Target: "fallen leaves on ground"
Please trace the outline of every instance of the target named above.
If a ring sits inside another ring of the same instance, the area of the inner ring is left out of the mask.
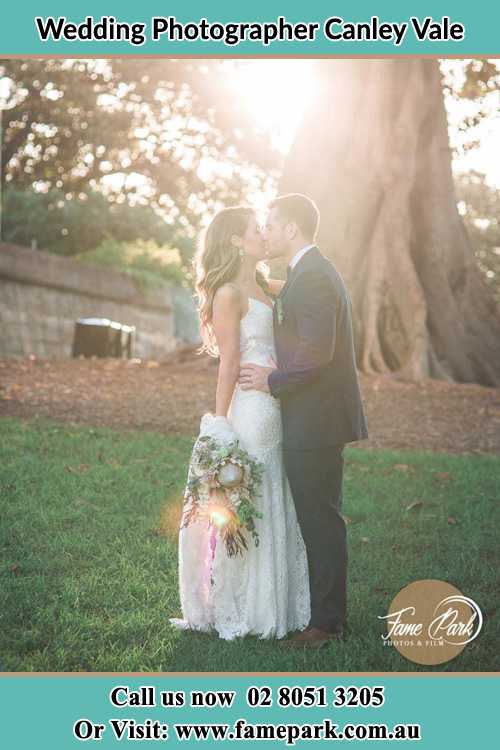
[[[18,360],[0,360],[0,414],[30,420],[40,418],[61,422],[119,429],[155,430],[167,434],[197,435],[201,416],[214,408],[217,373],[217,359],[195,354],[197,347],[186,346],[160,360],[90,359],[43,360],[35,357]],[[500,389],[471,384],[456,384],[429,379],[417,382],[401,382],[390,376],[360,374],[360,382],[367,419],[370,439],[350,444],[363,449],[384,448],[399,450],[429,450],[456,453],[500,453]],[[387,470],[410,474],[416,471],[414,466],[400,463]],[[447,481],[446,472],[435,472],[437,481]],[[368,467],[360,467],[360,471],[369,471]]]

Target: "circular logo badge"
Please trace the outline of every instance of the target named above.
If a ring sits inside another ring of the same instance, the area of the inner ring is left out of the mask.
[[[481,611],[475,602],[446,581],[429,579],[416,581],[403,588],[392,601],[387,615],[377,617],[385,621],[386,631],[382,636],[385,645],[392,645],[406,658],[416,663],[426,665],[436,665],[449,661],[462,652],[466,645],[476,638],[482,627],[483,619]]]

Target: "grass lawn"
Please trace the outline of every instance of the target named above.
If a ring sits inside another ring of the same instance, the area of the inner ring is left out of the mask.
[[[0,470],[1,512],[0,537],[0,671],[490,671],[500,669],[500,610],[498,606],[500,558],[500,457],[347,449],[343,513],[348,517],[349,551],[349,639],[316,652],[285,652],[278,643],[249,638],[228,643],[211,636],[173,630],[167,617],[180,615],[177,585],[177,534],[180,504],[193,439],[184,436],[168,437],[154,432],[127,432],[59,425],[43,421],[23,423],[15,419],[0,419],[2,458]],[[477,602],[486,618],[481,635],[454,660],[438,667],[419,667],[381,643],[384,626],[377,616],[386,614],[392,598],[406,584],[425,577],[447,580]]]

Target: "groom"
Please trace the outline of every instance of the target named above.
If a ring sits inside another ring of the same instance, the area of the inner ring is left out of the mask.
[[[341,514],[344,444],[369,437],[359,389],[353,341],[351,301],[341,276],[331,262],[324,257],[314,243],[319,223],[319,212],[314,202],[302,194],[289,194],[277,198],[271,203],[265,230],[268,258],[284,257],[288,261],[287,280],[275,302],[273,318],[277,368],[267,368],[250,363],[241,367],[240,384],[243,389],[255,389],[269,392],[280,400],[283,428],[283,446],[284,462],[307,552],[311,601],[311,618],[308,628],[287,641],[291,646],[319,647],[334,639],[342,639],[346,621],[347,539],[345,522]]]

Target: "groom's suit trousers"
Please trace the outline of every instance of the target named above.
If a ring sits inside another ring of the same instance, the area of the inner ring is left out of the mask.
[[[311,600],[311,619],[309,625],[327,631],[332,631],[345,624],[347,600],[347,535],[345,522],[341,514],[342,500],[342,485],[344,461],[343,454],[344,444],[310,450],[283,449],[285,468],[294,500],[298,519],[307,551]]]

